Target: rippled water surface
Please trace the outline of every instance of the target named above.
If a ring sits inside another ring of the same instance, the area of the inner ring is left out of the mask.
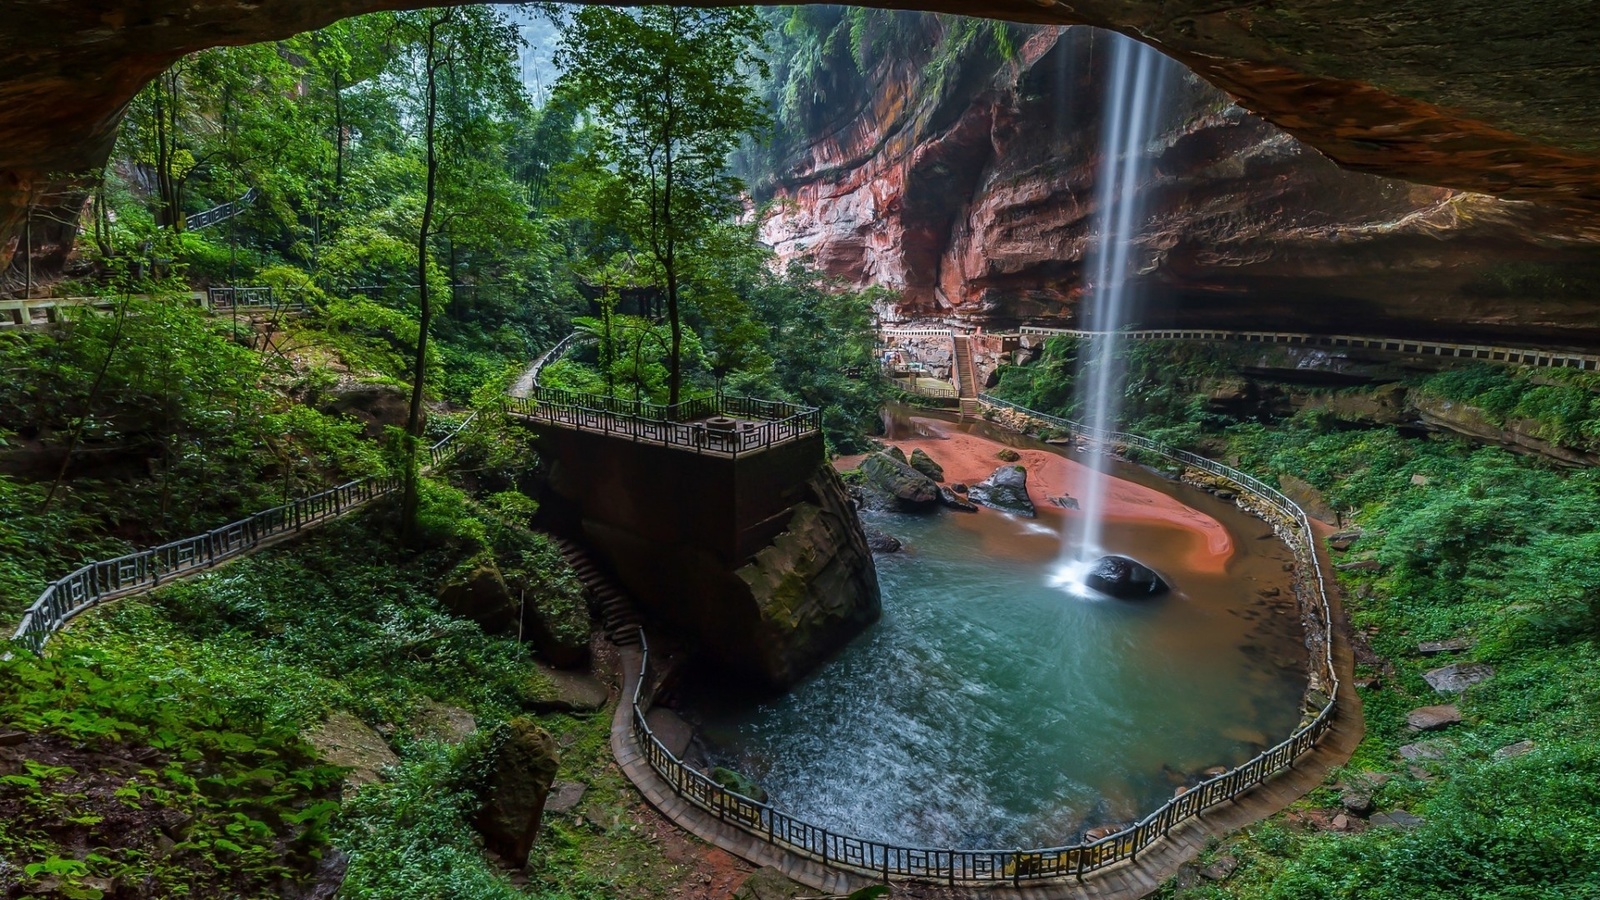
[[[757,779],[780,808],[824,826],[860,836],[910,845],[1009,848],[1066,843],[1092,825],[1130,821],[1153,809],[1207,767],[1238,764],[1289,733],[1298,720],[1305,654],[1283,567],[1289,553],[1260,522],[1190,488],[1167,487],[1221,523],[1232,539],[1226,560],[1191,572],[1182,564],[1193,537],[1162,521],[1114,523],[1104,539],[1109,550],[1131,554],[1160,570],[1176,588],[1163,598],[1138,602],[1086,599],[1049,586],[1066,517],[1053,509],[1030,521],[991,511],[924,516],[868,512],[863,521],[905,541],[905,553],[877,556],[884,617],[809,680],[784,697],[763,704],[717,696],[703,688],[687,714],[698,723],[711,761],[732,766]]]

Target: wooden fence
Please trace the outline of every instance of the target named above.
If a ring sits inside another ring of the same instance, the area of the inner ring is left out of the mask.
[[[980,394],[985,406],[1010,408],[1047,426],[1070,431],[1107,449],[1135,447],[1221,478],[1257,504],[1250,510],[1268,520],[1293,548],[1302,583],[1320,613],[1307,707],[1310,714],[1288,738],[1237,767],[1200,783],[1121,831],[1096,840],[1042,849],[957,849],[905,847],[844,834],[801,820],[767,804],[728,790],[675,756],[653,733],[645,716],[653,701],[649,649],[641,629],[642,669],[631,698],[632,730],[648,763],[678,795],[760,840],[824,864],[877,878],[960,884],[1022,883],[1046,879],[1077,878],[1132,859],[1181,823],[1252,788],[1289,767],[1327,732],[1334,718],[1338,681],[1332,658],[1332,624],[1323,571],[1315,552],[1314,535],[1305,512],[1280,492],[1256,478],[1205,458],[1127,433],[1103,432]]]

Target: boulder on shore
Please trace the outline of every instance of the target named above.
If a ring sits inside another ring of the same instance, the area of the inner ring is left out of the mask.
[[[970,487],[967,496],[969,501],[1001,511],[1030,518],[1036,517],[1036,510],[1027,492],[1025,467],[1019,465],[1006,465],[999,468],[986,480]]]
[[[909,459],[909,464],[918,471],[937,482],[944,480],[944,473],[942,467],[937,463],[921,448],[914,448]]]
[[[882,452],[872,454],[865,459],[860,467],[865,478],[867,491],[877,495],[881,505],[906,511],[923,511],[933,507],[940,501],[939,487],[931,478],[892,456]]]
[[[1140,563],[1126,557],[1111,555],[1096,560],[1084,578],[1085,584],[1096,591],[1121,599],[1132,599],[1155,596],[1168,591],[1168,585],[1154,571]]]

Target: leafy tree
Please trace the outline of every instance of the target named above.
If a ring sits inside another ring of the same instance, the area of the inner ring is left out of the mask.
[[[708,230],[736,214],[741,183],[727,173],[727,159],[742,137],[768,120],[746,77],[750,72],[767,72],[761,56],[765,28],[762,19],[749,8],[705,9],[659,6],[625,9],[596,6],[571,13],[557,57],[571,91],[602,126],[601,150],[618,177],[607,197],[610,215],[648,252],[666,299],[670,333],[668,403],[681,401],[683,337],[681,291],[688,259],[700,252]]]

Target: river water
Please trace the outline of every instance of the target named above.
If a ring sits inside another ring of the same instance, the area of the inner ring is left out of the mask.
[[[1022,452],[1040,517],[1030,520],[992,511],[922,515],[864,512],[863,523],[901,538],[904,552],[877,556],[884,617],[808,680],[781,698],[758,702],[701,686],[684,712],[697,726],[708,759],[754,777],[781,809],[835,831],[911,846],[1007,849],[1056,845],[1076,840],[1085,828],[1139,819],[1211,766],[1238,764],[1289,734],[1298,721],[1307,652],[1284,568],[1291,554],[1264,523],[1213,497],[1121,463],[1102,476],[1057,449],[983,426],[900,415],[890,439],[907,450],[920,445],[947,468],[947,480],[977,479],[999,464],[992,453],[1006,443]],[[1131,555],[1162,572],[1174,589],[1158,599],[1128,603],[1051,587],[1063,533],[1071,534],[1075,512],[1050,506],[1047,497],[1078,492],[1094,477],[1108,478],[1110,520],[1101,541],[1108,551]]]

